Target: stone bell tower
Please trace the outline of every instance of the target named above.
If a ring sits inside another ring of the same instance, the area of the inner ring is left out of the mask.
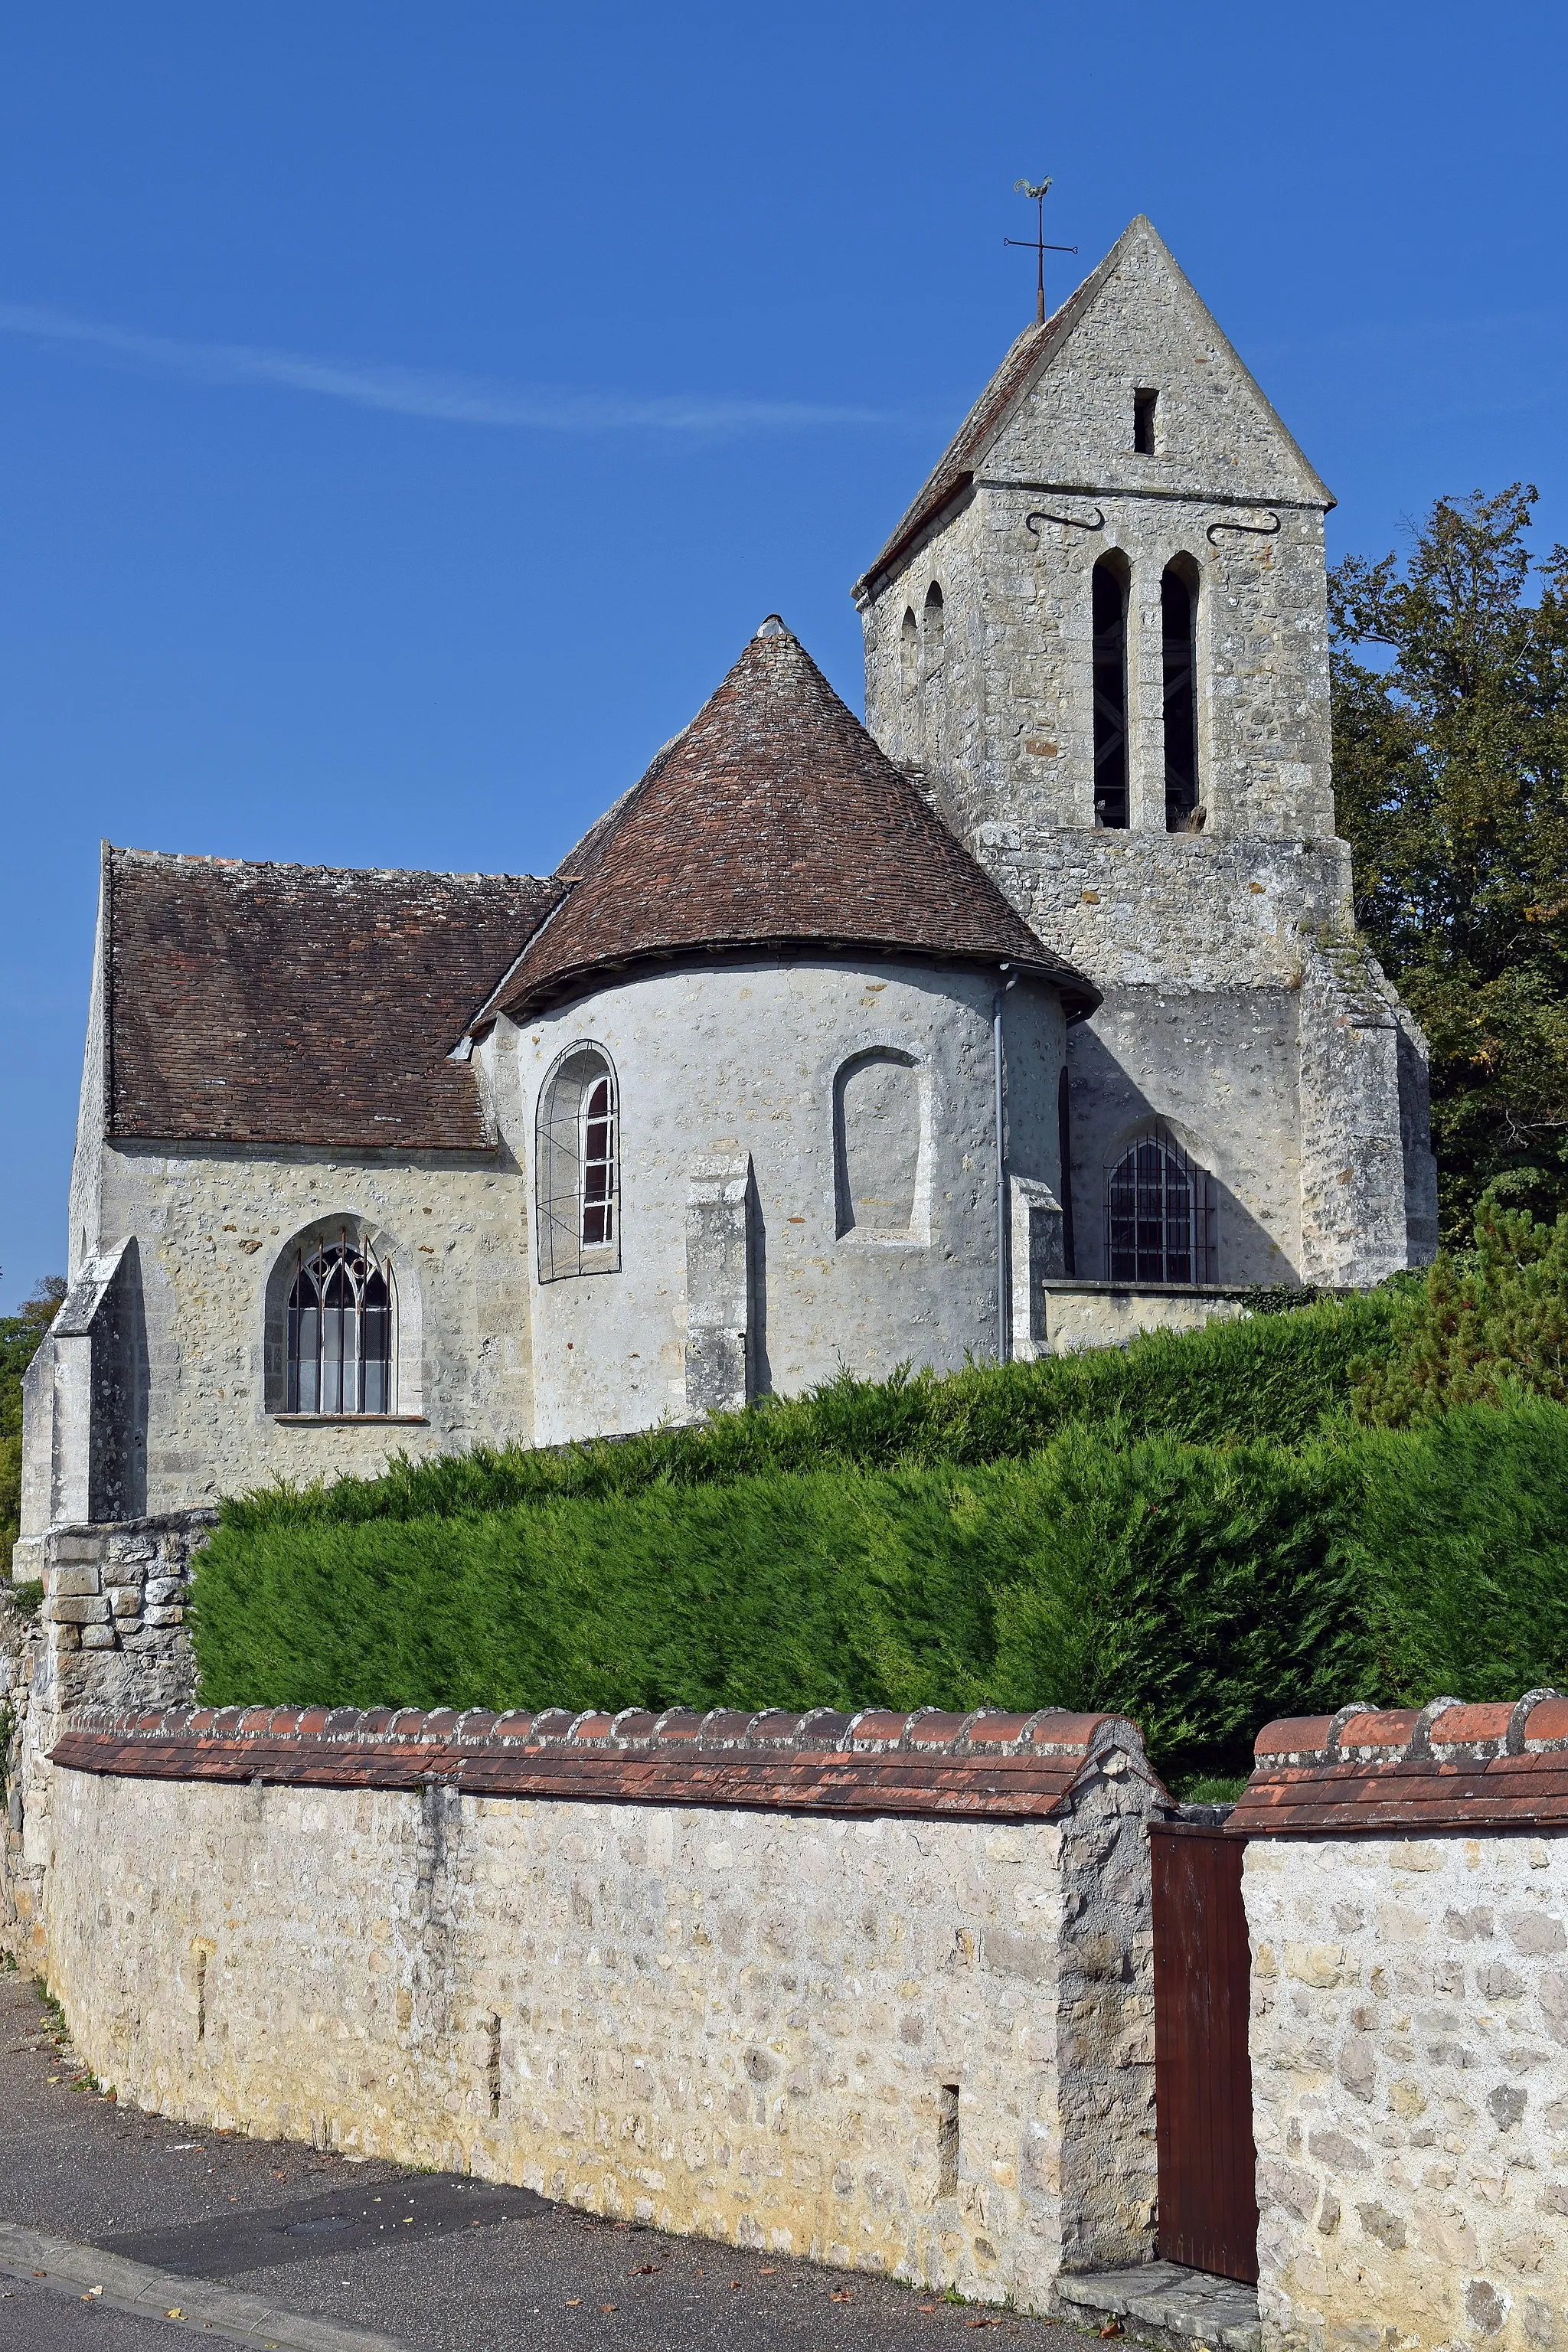
[[[1145,1141],[1190,1168],[1208,1206],[1198,1281],[1364,1285],[1434,1253],[1435,1177],[1427,1134],[1425,1040],[1352,929],[1349,847],[1334,835],[1323,522],[1332,499],[1152,227],[1141,216],[1056,316],[1021,334],[857,593],[866,635],[868,724],[1046,940],[1096,981],[1105,1003],[1072,1033],[1068,1103],[1075,1274],[1082,1280],[1130,1276],[1128,1259],[1112,1255],[1111,1179]]]

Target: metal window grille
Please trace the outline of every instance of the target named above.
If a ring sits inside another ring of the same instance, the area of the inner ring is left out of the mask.
[[[378,1258],[367,1241],[354,1238],[343,1228],[336,1244],[321,1241],[308,1256],[300,1250],[288,1309],[287,1412],[335,1416],[384,1415],[395,1412],[394,1334],[395,1292],[390,1261]]]
[[[536,1123],[536,1172],[540,1279],[550,1280],[587,1272],[619,1270],[618,1107],[615,1075],[607,1056],[597,1047],[577,1047],[562,1058],[541,1093]]]
[[[1170,1138],[1152,1132],[1141,1136],[1108,1172],[1106,1201],[1107,1265],[1111,1281],[1205,1284],[1216,1280],[1216,1202],[1214,1181]]]

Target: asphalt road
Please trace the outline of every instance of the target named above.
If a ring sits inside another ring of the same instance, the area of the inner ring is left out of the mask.
[[[522,2191],[194,2128],[117,2105],[77,2084],[83,2073],[31,1979],[0,1974],[0,2218],[193,2278],[216,2280],[293,2311],[383,2333],[414,2352],[1084,2352],[1086,2337],[1075,2329],[935,2298],[881,2280],[592,2218]],[[48,2290],[37,2281],[0,2275],[0,2352],[172,2352],[192,2331]]]

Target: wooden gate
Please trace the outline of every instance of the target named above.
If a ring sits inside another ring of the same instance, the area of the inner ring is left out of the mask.
[[[1160,2255],[1166,2260],[1252,2284],[1258,2279],[1256,2190],[1248,2032],[1250,1953],[1240,1888],[1245,1839],[1173,1824],[1152,1830],[1153,1906],[1152,1913]]]

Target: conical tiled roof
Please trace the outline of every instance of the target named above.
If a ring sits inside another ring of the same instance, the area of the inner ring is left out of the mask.
[[[763,625],[702,710],[566,860],[556,878],[571,885],[569,897],[538,931],[475,1025],[503,1010],[515,1017],[584,992],[614,971],[703,950],[858,948],[952,962],[1014,963],[1057,981],[1070,1007],[1089,1010],[1099,1000],[1091,984],[1043,944],[839,698],[796,639],[774,617]]]

